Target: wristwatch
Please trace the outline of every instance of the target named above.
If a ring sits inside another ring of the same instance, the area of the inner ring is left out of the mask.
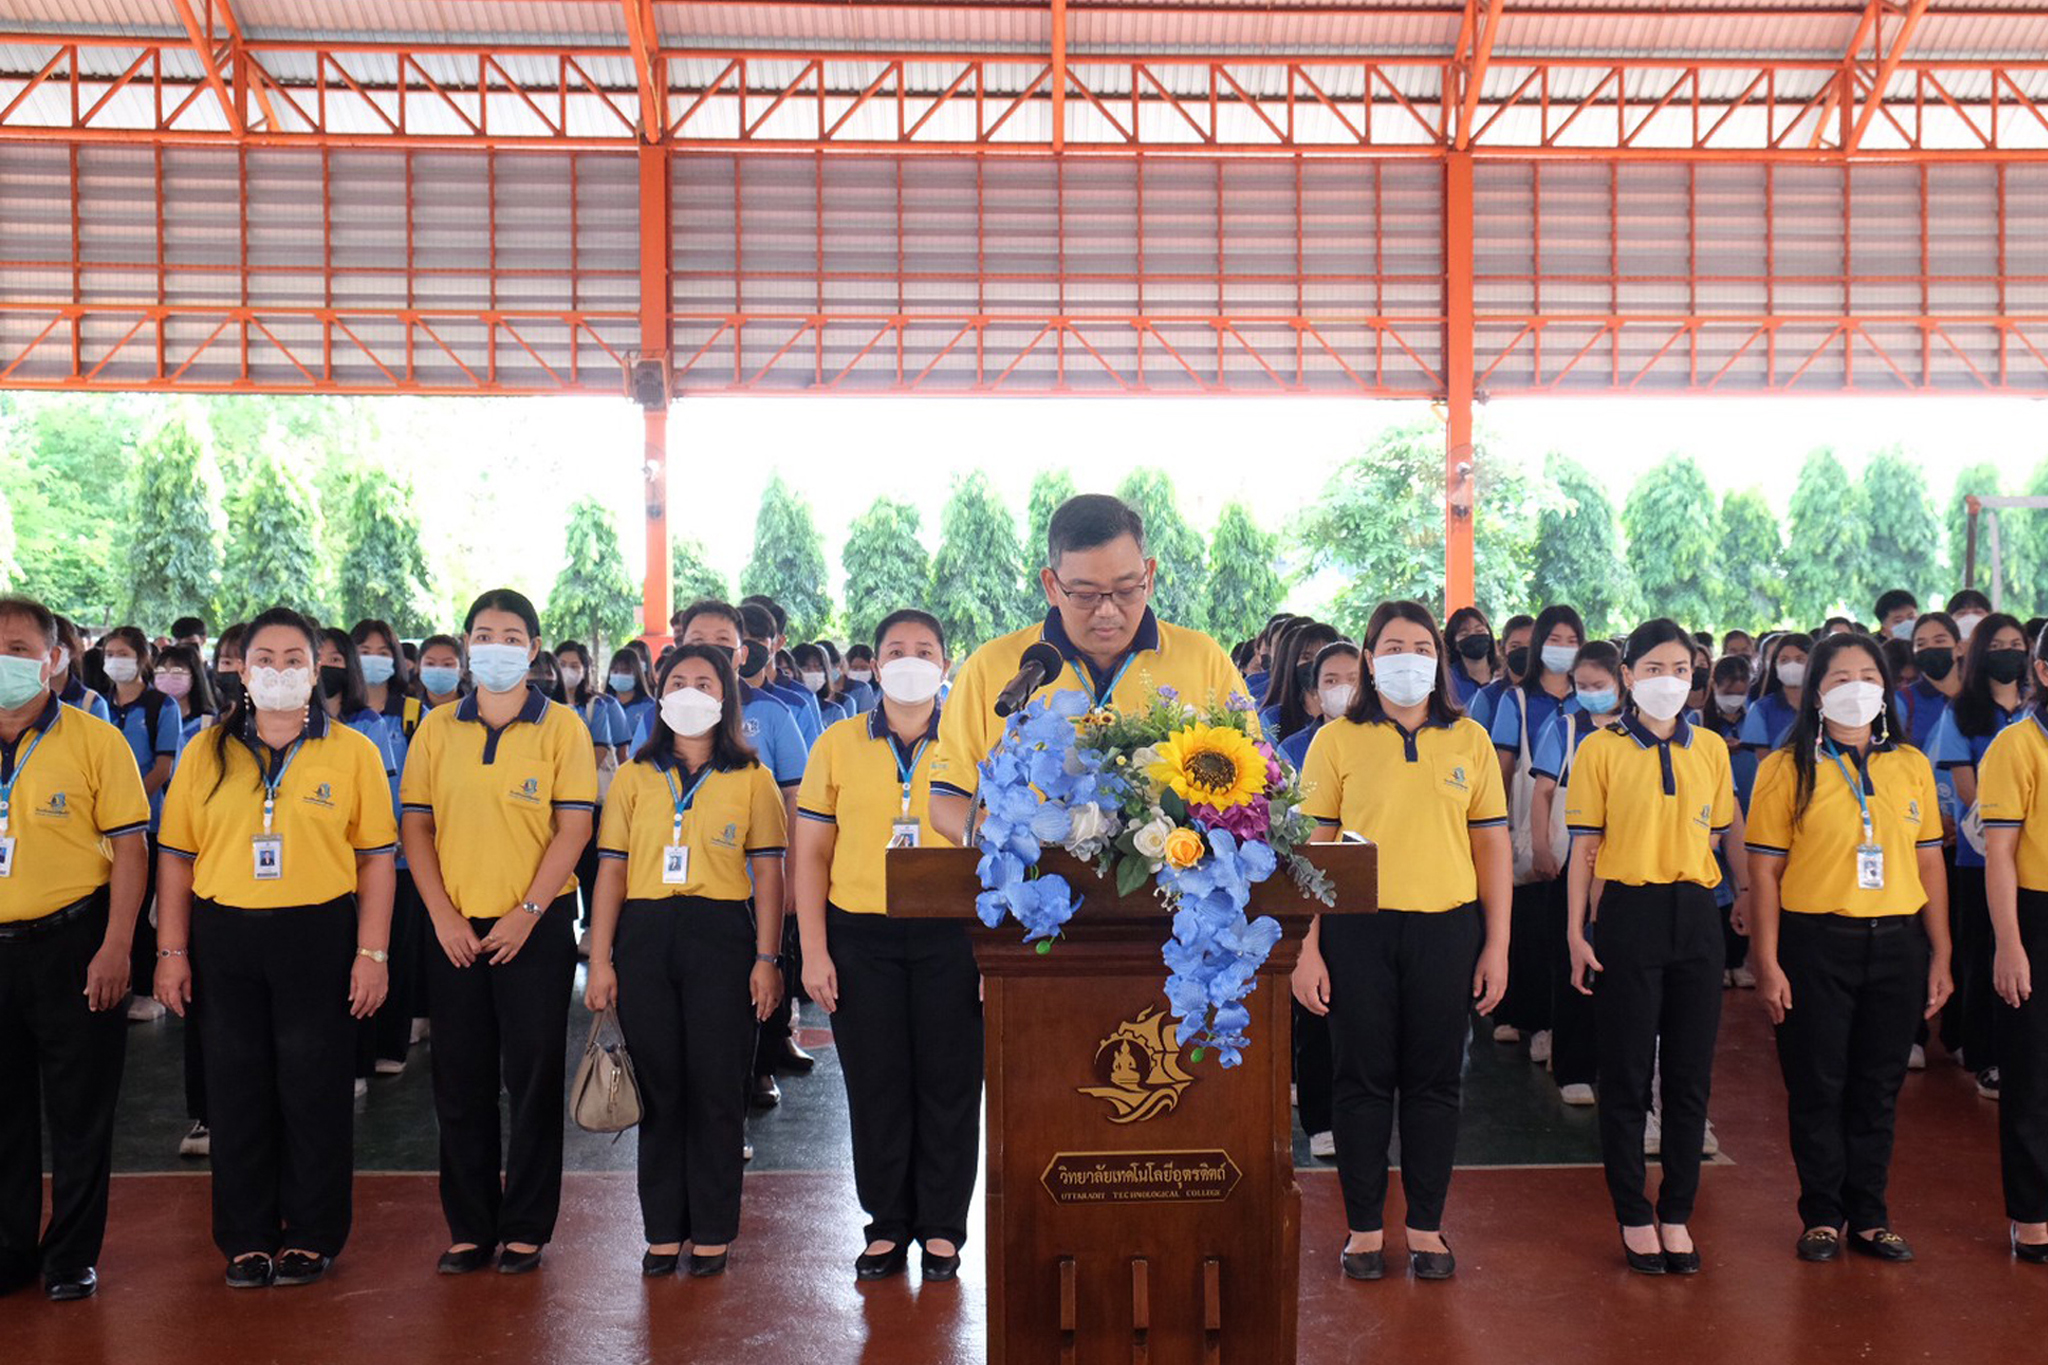
[[[776,954],[757,953],[755,956],[756,963],[775,964],[779,963],[779,958]]]
[[[544,914],[546,910],[545,906],[529,901],[522,901],[518,908],[533,916],[538,917]]]
[[[358,947],[356,956],[368,959],[374,963],[382,965],[388,962],[388,951],[366,947]]]

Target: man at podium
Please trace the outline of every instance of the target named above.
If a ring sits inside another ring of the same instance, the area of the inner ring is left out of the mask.
[[[941,717],[938,749],[931,770],[930,824],[941,835],[963,846],[980,762],[994,749],[1004,730],[995,710],[999,698],[1035,697],[1051,691],[1085,690],[1097,703],[1139,710],[1159,688],[1172,688],[1193,704],[1247,694],[1246,684],[1224,650],[1207,635],[1160,621],[1150,607],[1158,565],[1147,555],[1141,516],[1116,497],[1086,493],[1066,501],[1050,518],[1041,584],[1050,608],[1043,622],[999,637],[979,648],[961,667]]]

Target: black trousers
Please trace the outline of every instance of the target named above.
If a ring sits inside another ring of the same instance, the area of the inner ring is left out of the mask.
[[[856,1192],[869,1217],[865,1238],[898,1243],[944,1239],[963,1244],[980,1155],[980,1110],[983,1076],[983,1024],[978,992],[978,969],[964,923],[953,921],[903,921],[833,909],[828,910],[828,943],[840,988],[833,1032],[847,1087]]]
[[[1367,1233],[1381,1228],[1397,1109],[1407,1226],[1418,1231],[1439,1231],[1454,1162],[1461,1101],[1462,1067],[1468,1039],[1472,977],[1483,938],[1477,904],[1437,914],[1384,910],[1371,914],[1323,917],[1320,944],[1330,978],[1330,1029],[1333,1052],[1333,1131],[1349,1229]]]
[[[184,1087],[188,1120],[204,1125],[208,1119],[206,1076],[199,1003],[196,997],[187,1002],[182,1027],[182,1040]]]
[[[492,1246],[502,1242],[547,1243],[559,1213],[563,1154],[568,1012],[576,962],[573,894],[550,905],[514,960],[498,967],[481,958],[465,969],[454,968],[436,942],[427,959],[435,1105],[440,1128],[441,1200],[453,1242]],[[510,1097],[510,1131],[501,1171],[500,1086]],[[495,922],[479,918],[470,922],[481,937]]]
[[[681,896],[664,900],[628,900],[620,915],[615,946],[619,1017],[641,1092],[643,1115],[638,1134],[638,1186],[648,1244],[688,1241],[701,1245],[727,1245],[738,1236],[744,1165],[746,1093],[757,1025],[748,987],[755,949],[755,923],[747,902]]]
[[[1331,1131],[1333,1076],[1332,1046],[1328,1018],[1311,1013],[1295,1001],[1291,1007],[1293,1076],[1297,1095],[1299,1120],[1303,1131],[1310,1135]]]
[[[1749,939],[1747,935],[1736,933],[1732,923],[1733,903],[1718,908],[1722,926],[1725,961],[1724,970],[1733,970],[1746,964],[1749,951]],[[1724,882],[1732,892],[1734,882],[1732,870],[1725,854],[1717,850],[1716,859]]]
[[[1799,1214],[1805,1227],[1849,1227],[1853,1233],[1890,1226],[1885,1194],[1894,1139],[1896,1100],[1906,1073],[1909,1050],[1926,1003],[1930,947],[1917,915],[1859,919],[1836,915],[1786,913],[1781,917],[1779,959],[1790,985],[1793,1006],[1776,1030],[1777,1048],[1787,1090],[1791,1148],[1800,1183]]]
[[[1999,1118],[2003,1181],[2007,1215],[2016,1222],[2033,1223],[2048,1221],[2048,998],[2037,985],[2035,994],[2015,1010],[1999,1000],[1994,1018],[2001,1040],[2001,1091]],[[2048,892],[2023,889],[2018,893],[2021,941],[2036,972],[2048,972]]]
[[[115,1108],[125,1059],[126,1021],[122,1008],[91,1012],[84,995],[87,967],[105,939],[108,915],[104,888],[84,911],[41,932],[0,940],[0,1283],[36,1272],[65,1275],[96,1264],[106,1228]],[[41,1123],[46,1114],[51,1136],[52,1212],[46,1229],[41,1228],[43,1198]]]
[[[159,845],[156,832],[153,828],[147,835],[147,858],[144,890],[131,942],[131,992],[146,999],[152,997],[157,956],[157,933],[152,918],[157,877]]]
[[[1992,975],[1995,940],[1989,916],[1985,868],[1956,866],[1950,883],[1952,920],[1954,928],[1953,972],[1956,995],[1946,1009],[1958,1012],[1959,1038],[1969,1069],[1979,1072],[2001,1064],[1998,1029],[1995,1020],[1998,1003]]]
[[[354,1057],[356,1024],[348,1012],[347,993],[356,944],[356,908],[353,896],[315,906],[248,912],[197,899],[190,942],[194,997],[207,1000],[198,1026],[208,1075],[214,1241],[227,1257],[297,1248],[332,1256],[342,1251],[352,1218]]]
[[[773,1076],[784,1062],[794,1031],[795,1004],[801,993],[801,963],[799,935],[795,915],[784,917],[783,938],[777,964],[786,986],[777,1007],[758,1027],[752,1064],[752,1076]]]
[[[1554,955],[1545,945],[1549,941],[1543,924],[1549,913],[1550,883],[1537,882],[1513,887],[1508,989],[1494,1015],[1494,1022],[1518,1028],[1526,1034],[1552,1028],[1552,978],[1556,971]]]
[[[426,937],[421,923],[426,913],[409,870],[397,870],[388,948],[388,992],[384,1003],[370,1019],[362,1023],[358,1057],[358,1075],[369,1075],[378,1060],[404,1062],[409,1053],[413,1002],[419,992],[418,979],[422,970],[422,953]],[[437,939],[433,942],[433,951],[440,952]]]
[[[1713,1061],[1722,1006],[1723,922],[1711,889],[1687,882],[1644,886],[1606,885],[1594,934],[1595,954],[1603,966],[1592,1000],[1599,1018],[1599,1123],[1607,1184],[1621,1225],[1689,1222],[1698,1191]],[[1655,1209],[1645,1195],[1644,1134],[1661,1044],[1662,1183]]]
[[[1551,1072],[1556,1085],[1595,1084],[1599,1069],[1598,1028],[1594,1001],[1572,988],[1568,925],[1567,881],[1561,877],[1545,884],[1547,897],[1541,922],[1548,959],[1552,1040]]]

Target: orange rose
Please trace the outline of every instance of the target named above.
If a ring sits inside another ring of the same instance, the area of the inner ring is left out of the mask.
[[[1193,829],[1182,827],[1175,829],[1168,835],[1165,846],[1165,861],[1173,868],[1183,870],[1190,868],[1199,863],[1206,852],[1206,845],[1201,835]]]

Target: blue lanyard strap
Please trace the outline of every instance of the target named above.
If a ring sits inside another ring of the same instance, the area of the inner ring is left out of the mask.
[[[928,737],[920,740],[906,763],[900,746],[892,736],[889,741],[891,750],[896,762],[901,785],[903,814],[910,812],[915,772],[930,741]]]
[[[682,791],[676,780],[672,769],[664,768],[663,773],[671,794],[674,811],[674,831],[673,842],[680,843],[684,816],[692,806],[697,793],[715,769],[707,766],[706,770],[697,777],[686,792]]]
[[[1093,698],[1097,705],[1105,704],[1112,696],[1116,687],[1136,659],[1136,650],[1127,655],[1115,671],[1106,686],[1091,691]],[[1093,672],[1091,664],[1084,673],[1082,659],[1077,654],[1071,662],[1077,677],[1085,689],[1090,689]]]
[[[303,735],[286,750],[281,761],[277,763],[275,772],[262,776],[265,792],[263,812],[264,832],[268,836],[272,831],[276,796],[284,777],[296,755],[305,742]]]
[[[0,836],[7,832],[11,806],[12,793],[30,759],[47,731],[39,729],[24,751],[17,757],[10,775],[4,782],[0,782]]]
[[[1826,749],[1856,797],[1861,812],[1865,842],[1874,841],[1874,829],[1868,801],[1863,789],[1863,785],[1851,771],[1839,748],[1829,742]]]

